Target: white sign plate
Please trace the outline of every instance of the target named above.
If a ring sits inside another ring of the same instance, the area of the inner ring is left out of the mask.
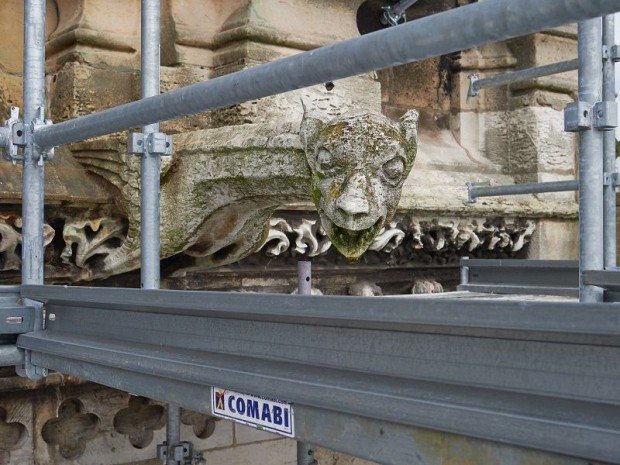
[[[292,404],[272,399],[237,392],[215,387],[211,388],[211,403],[212,411],[215,416],[231,420],[264,430],[290,437],[294,437],[294,421]]]

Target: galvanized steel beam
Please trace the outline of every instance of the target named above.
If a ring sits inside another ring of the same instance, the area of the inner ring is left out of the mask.
[[[620,305],[538,301],[516,302],[418,297],[369,298],[216,293],[212,292],[26,287],[23,295],[45,301],[51,319],[46,330],[19,336],[18,346],[32,351],[32,360],[38,364],[208,413],[205,388],[212,385],[293,402],[295,407],[297,439],[342,450],[324,430],[307,422],[303,412],[311,408],[338,416],[343,422],[351,416],[408,427],[423,427],[618,464],[620,450]],[[366,446],[353,454],[388,464],[402,463],[402,453],[375,447],[373,455]]]

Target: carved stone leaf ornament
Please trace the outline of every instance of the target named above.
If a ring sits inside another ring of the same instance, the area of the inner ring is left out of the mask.
[[[397,228],[397,222],[390,222],[379,234],[372,244],[370,245],[369,250],[387,252],[385,253],[390,253],[400,245],[405,237],[405,232],[401,229]]]
[[[65,224],[63,231],[63,238],[66,244],[61,254],[61,257],[64,263],[69,263],[74,262],[77,267],[84,268],[88,267],[87,262],[92,256],[99,255],[107,256],[119,247],[118,246],[125,238],[124,229],[124,225],[119,218],[114,218],[104,217],[95,219],[77,220]],[[74,254],[73,248],[74,244],[76,247]]]
[[[291,228],[296,235],[295,242],[295,252],[309,257],[313,257],[321,255],[327,252],[332,245],[331,241],[327,237],[325,231],[319,221],[313,220],[303,219]]]
[[[536,224],[534,220],[480,218],[472,220],[439,218],[441,219],[429,219],[393,221],[383,228],[367,250],[389,254],[404,248],[409,248],[415,251],[426,251],[430,253],[451,252],[463,256],[483,250],[492,251],[507,251],[513,254],[522,250],[529,242],[536,229]],[[314,257],[327,254],[331,244],[319,222],[313,219],[302,218],[288,221],[278,217],[273,224],[277,231],[271,231],[268,237],[279,237],[280,245],[289,244],[291,240],[295,241],[294,253]],[[273,247],[264,253],[272,257],[283,254],[288,250],[288,246]],[[285,240],[281,235],[288,235]]]
[[[22,236],[21,232],[22,224],[22,219],[13,214],[0,214],[0,271],[17,271],[21,269],[21,257],[18,252],[18,248],[22,243]],[[53,239],[55,234],[54,230],[49,224],[44,224],[44,233],[43,231],[44,246],[49,245]]]

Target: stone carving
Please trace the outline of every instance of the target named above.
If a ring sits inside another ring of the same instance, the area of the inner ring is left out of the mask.
[[[398,124],[383,116],[367,113],[332,118],[333,107],[327,115],[307,106],[301,127],[293,124],[252,124],[195,131],[175,136],[175,154],[164,162],[161,177],[161,256],[168,257],[180,252],[200,258],[201,267],[208,268],[235,262],[251,254],[267,242],[269,253],[276,256],[291,245],[284,239],[290,231],[274,226],[269,237],[269,220],[275,209],[283,205],[314,200],[327,235],[341,253],[350,259],[359,257],[391,219],[399,199],[401,186],[412,166],[416,151],[417,112],[409,111]],[[91,278],[101,278],[139,267],[139,157],[125,155],[125,143],[117,139],[105,138],[74,144],[71,148],[76,158],[90,172],[108,181],[118,193],[117,206],[128,218],[127,232],[121,245],[101,258],[96,267],[86,266]],[[322,253],[328,245],[320,239],[314,244],[319,229],[318,224],[303,226],[310,229],[296,246],[307,249],[307,253]]]
[[[11,462],[11,456],[10,452],[20,447],[27,437],[27,432],[26,428],[22,423],[16,422],[7,422],[7,413],[5,409],[0,407],[0,465],[9,465]]]
[[[103,217],[94,219],[74,220],[66,223],[63,229],[63,238],[65,242],[65,247],[61,254],[61,258],[64,263],[72,263],[81,268],[86,268],[89,264],[87,262],[95,256],[107,256],[120,246],[125,237],[125,226],[120,218]]]
[[[142,449],[148,446],[153,441],[153,431],[160,429],[165,425],[165,421],[166,415],[164,407],[160,405],[152,405],[149,399],[143,397],[131,396],[128,403],[128,407],[117,412],[114,417],[113,424],[115,430],[120,433],[128,436],[130,442],[135,448]]]
[[[411,294],[429,294],[440,293],[444,292],[443,287],[440,283],[434,280],[420,279],[416,279],[411,290]]]
[[[528,243],[536,228],[534,220],[480,218],[476,219],[420,219],[408,220],[402,217],[399,221],[393,221],[383,228],[367,250],[389,254],[401,249],[430,252],[451,252],[463,256],[488,251],[501,252],[511,255],[518,254]],[[316,227],[316,220],[304,219],[287,220],[279,218],[274,222],[280,234],[287,238],[279,237],[278,247],[271,246],[270,251],[266,253],[272,256],[280,255],[289,251],[292,240],[297,246],[290,252],[311,257],[327,254],[331,244],[322,233],[320,227]]]
[[[22,219],[16,215],[11,213],[0,213],[0,271],[16,271],[21,269],[21,262],[20,249],[22,241],[21,229],[22,227]],[[55,233],[54,229],[49,224],[44,224],[44,245],[46,246],[53,240]]]
[[[374,283],[367,281],[362,281],[357,283],[351,284],[348,288],[348,294],[354,296],[382,296],[383,294],[381,287]]]
[[[328,121],[320,114],[306,109],[301,129],[306,155],[310,167],[312,195],[323,226],[333,244],[346,258],[357,259],[364,253],[395,213],[400,197],[400,188],[412,168],[417,150],[416,142],[418,114],[414,109],[404,114],[399,125],[382,116],[369,114],[353,117],[339,117]]]
[[[389,253],[399,246],[402,242],[406,233],[397,227],[397,222],[390,222],[389,225],[381,230],[379,234],[375,239],[373,243],[369,246],[369,250],[376,251],[382,251]]]
[[[324,253],[330,248],[332,244],[321,224],[320,221],[314,220],[303,219],[291,230],[296,234],[295,245],[295,251],[300,254],[304,254],[310,257],[318,256]]]
[[[99,425],[100,421],[97,415],[90,413],[83,413],[84,407],[81,401],[75,398],[71,398],[64,401],[58,408],[58,417],[48,420],[44,425],[41,432],[43,440],[48,444],[58,447],[59,452],[62,457],[68,460],[74,460],[80,457],[84,453],[87,442],[95,437],[99,431]]]

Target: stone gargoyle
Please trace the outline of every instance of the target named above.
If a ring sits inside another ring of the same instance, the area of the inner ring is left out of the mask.
[[[268,232],[269,219],[277,207],[313,200],[329,238],[343,255],[353,260],[363,254],[395,212],[403,183],[412,168],[417,148],[416,141],[418,113],[411,109],[397,123],[381,115],[367,113],[332,117],[304,105],[304,115],[301,125],[247,124],[195,131],[174,136],[175,154],[163,160],[161,176],[161,257],[168,257],[181,252],[201,258],[201,266],[219,266],[237,261],[250,254],[262,245]],[[75,144],[70,149],[80,163],[90,172],[103,178],[117,190],[117,206],[128,219],[127,234],[120,246],[84,267],[83,279],[99,278],[139,268],[139,157],[127,155],[121,138],[107,138]]]

